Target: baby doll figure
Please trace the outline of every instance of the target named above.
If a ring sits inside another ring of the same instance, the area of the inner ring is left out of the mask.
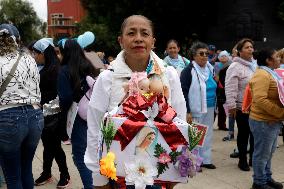
[[[131,78],[128,83],[128,88],[129,96],[135,95],[139,94],[142,95],[146,94],[150,92],[150,81],[147,77],[147,76],[146,72],[136,72],[132,74]]]
[[[165,97],[166,97],[167,100],[169,96],[169,92],[167,87],[163,85],[163,83],[161,77],[158,75],[155,74],[150,77],[150,87],[149,87],[151,92],[155,95],[161,95]]]
[[[152,91],[155,95],[159,95],[164,93],[163,89],[163,85],[162,81],[158,75],[152,75],[150,78],[150,86],[149,86],[151,93]]]
[[[122,104],[122,108],[123,112],[133,117],[138,120],[144,120],[145,118],[144,113],[143,115],[142,110],[147,110],[149,106],[150,107],[151,107],[155,100],[155,99],[152,93],[150,93],[150,81],[147,77],[147,76],[146,72],[134,72],[131,76],[127,86],[123,88],[128,91],[127,92],[125,97]]]
[[[155,118],[159,114],[161,119],[167,122],[171,122],[172,118],[176,115],[175,111],[167,104],[166,96],[168,89],[164,86],[162,81],[160,75],[154,75],[156,74],[151,75],[150,79],[147,78],[147,74],[144,72],[136,72],[132,74],[127,86],[125,89],[128,93],[123,101],[122,106],[122,111],[129,116],[133,117],[137,120],[143,120],[151,118],[149,117]]]

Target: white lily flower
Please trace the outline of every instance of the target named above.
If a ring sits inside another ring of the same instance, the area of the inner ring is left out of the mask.
[[[138,157],[140,156],[135,156],[133,161],[132,159],[130,162],[124,163],[126,175],[125,180],[128,183],[134,184],[136,189],[145,189],[146,187],[146,185],[152,185],[154,184],[154,180],[153,177],[157,176],[158,172],[156,167],[151,164],[151,162],[147,161],[148,160],[142,157],[144,156]]]

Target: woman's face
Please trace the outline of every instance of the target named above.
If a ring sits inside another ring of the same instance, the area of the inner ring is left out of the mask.
[[[144,148],[145,149],[149,147],[151,145],[155,138],[155,134],[153,133],[149,133],[142,142],[139,146],[140,148]]]
[[[229,60],[230,59],[226,56],[221,56],[219,59],[220,62],[224,64],[228,62]]]
[[[167,45],[167,49],[166,50],[168,54],[171,58],[177,58],[178,56],[178,52],[179,54],[180,49],[175,42],[171,41],[173,42],[171,42]]]
[[[267,59],[267,63],[268,67],[273,68],[271,69],[276,69],[280,67],[280,59],[281,58],[277,57],[276,51],[275,53],[273,53],[272,57],[269,59]]]
[[[45,60],[43,53],[38,53],[34,51],[33,52],[33,56],[37,64],[44,64]]]
[[[208,60],[208,56],[209,54],[208,49],[204,48],[199,48],[201,49],[197,49],[196,55],[193,56],[193,58],[197,64],[201,67],[204,67],[206,64]]]
[[[138,85],[140,94],[145,94],[149,92],[150,91],[149,87],[150,85],[150,81],[147,77],[147,79],[144,79],[138,82]]]
[[[239,53],[240,53],[240,57],[246,60],[251,60],[253,58],[253,54],[254,50],[252,43],[248,42],[246,42],[242,48]]]
[[[126,24],[122,32],[123,32],[121,36],[118,39],[119,42],[121,46],[125,51],[126,58],[136,59],[144,61],[147,61],[149,58],[150,52],[154,45],[155,40],[153,36],[153,32],[151,27],[149,21],[143,18],[138,16],[135,16],[128,19]]]
[[[155,135],[156,134],[152,133],[146,137],[146,140],[148,144],[148,146],[153,142],[155,138]]]

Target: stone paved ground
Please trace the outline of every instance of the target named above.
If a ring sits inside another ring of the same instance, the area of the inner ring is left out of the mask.
[[[240,171],[237,166],[237,159],[233,159],[228,156],[232,151],[232,150],[236,145],[236,141],[224,142],[223,143],[222,139],[227,133],[227,132],[217,130],[214,130],[213,155],[213,162],[218,168],[214,170],[203,169],[203,172],[197,175],[197,176],[190,180],[188,184],[178,184],[174,189],[250,189],[252,182],[252,171],[246,172]],[[279,138],[279,147],[276,152],[273,158],[272,163],[273,175],[274,179],[280,181],[284,183],[284,146],[281,138]],[[82,184],[78,172],[73,163],[71,155],[71,146],[62,145],[65,151],[67,156],[68,166],[70,171],[71,177],[71,182],[70,189],[82,189]],[[36,152],[33,164],[33,169],[34,177],[37,178],[40,174],[42,170],[42,144],[40,143]],[[58,182],[59,174],[58,168],[55,162],[53,168],[53,182],[43,186],[35,187],[37,189],[52,189],[56,188],[56,183]],[[1,187],[4,189],[6,187]]]

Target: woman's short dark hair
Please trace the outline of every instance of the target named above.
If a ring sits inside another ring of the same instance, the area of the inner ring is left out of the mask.
[[[173,39],[171,39],[167,42],[166,46],[167,48],[169,44],[173,42],[174,43],[176,44],[179,49],[180,47],[180,46],[177,40]]]
[[[136,17],[142,18],[146,20],[149,24],[151,28],[153,36],[154,34],[154,25],[152,21],[146,17],[142,15],[132,15],[130,16],[125,19],[124,20],[122,24],[121,25],[121,30],[120,28],[121,35],[122,35],[125,28],[129,20],[130,19]]]
[[[252,40],[248,38],[244,38],[242,39],[238,42],[236,46],[237,54],[239,56],[240,56],[239,52],[241,51],[245,44],[247,42],[251,43],[253,46],[254,44],[253,40]]]
[[[254,56],[257,61],[257,64],[260,66],[268,66],[267,63],[267,59],[273,59],[273,57],[272,57],[275,52],[276,52],[275,49],[270,48],[267,48],[259,50],[258,51],[254,53]]]
[[[197,50],[200,49],[208,49],[208,45],[202,42],[197,42],[193,44],[190,49],[190,55],[192,59],[197,53]]]

